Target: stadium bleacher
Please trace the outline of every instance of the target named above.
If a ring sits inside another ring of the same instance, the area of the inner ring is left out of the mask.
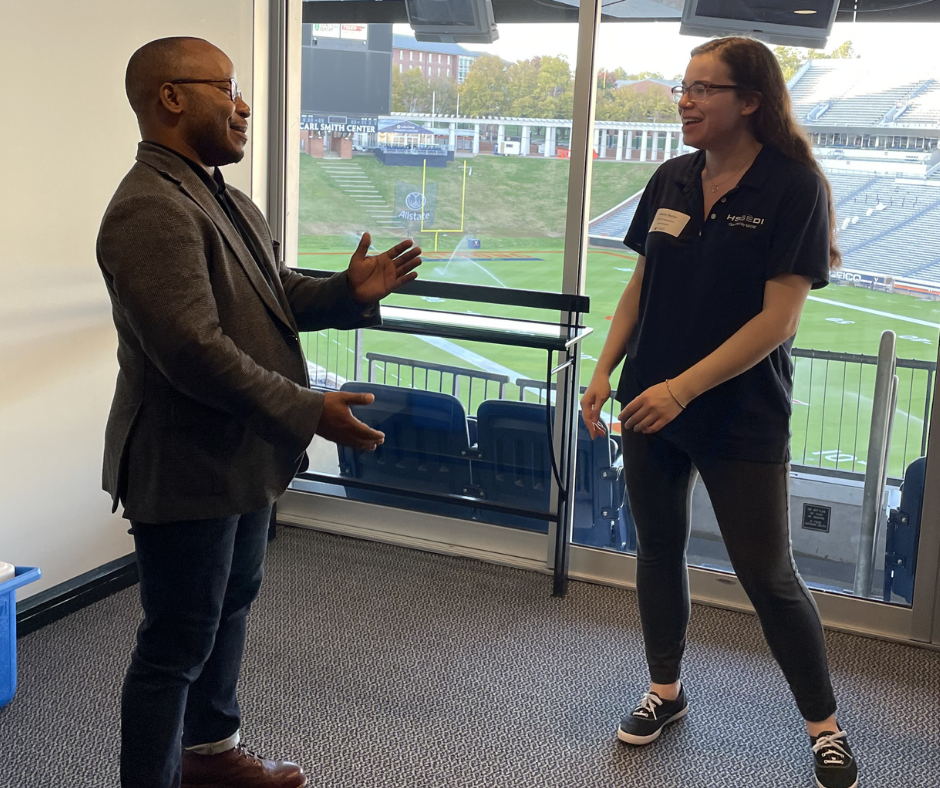
[[[791,99],[797,119],[804,120],[818,106],[828,104],[828,109],[820,115],[813,114],[812,121],[817,123],[821,121],[828,126],[875,126],[881,123],[895,107],[918,99],[934,83],[933,79],[918,72],[905,73],[902,67],[891,69],[890,72],[861,60],[823,60],[809,60],[806,68],[791,84]]]
[[[940,81],[931,80],[931,85],[913,99],[907,109],[900,118],[909,123],[922,123],[940,126]]]
[[[590,224],[589,235],[598,237],[620,239],[624,237],[632,221],[639,203],[639,194],[619,206],[614,210],[596,220]]]

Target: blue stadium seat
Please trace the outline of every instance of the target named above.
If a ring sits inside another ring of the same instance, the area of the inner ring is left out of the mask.
[[[470,518],[472,507],[394,494],[391,490],[413,491],[459,495],[474,495],[468,456],[469,446],[467,420],[463,406],[458,399],[448,394],[363,382],[347,382],[341,386],[341,391],[373,393],[375,397],[373,404],[353,407],[353,414],[366,424],[385,433],[385,443],[374,452],[361,452],[346,446],[338,446],[341,476],[391,488],[389,492],[347,486],[346,495],[351,499],[454,517]]]
[[[545,407],[541,404],[500,400],[487,400],[480,404],[477,415],[480,459],[474,460],[474,478],[486,500],[511,506],[549,512],[552,475]],[[573,542],[577,544],[635,550],[635,538],[632,520],[624,505],[624,489],[621,469],[613,465],[615,446],[613,441],[600,438],[593,441],[579,417],[574,495],[575,506]],[[499,524],[546,532],[548,522],[537,518],[481,511],[478,518]]]
[[[917,553],[921,525],[926,469],[926,457],[914,460],[908,467],[901,487],[901,500],[899,508],[890,512],[887,525],[883,600],[890,603],[893,594],[901,597],[912,605]]]

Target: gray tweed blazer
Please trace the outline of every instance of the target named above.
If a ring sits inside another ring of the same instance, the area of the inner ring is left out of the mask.
[[[109,292],[118,339],[119,373],[105,436],[103,487],[130,520],[151,523],[221,517],[255,511],[275,501],[288,486],[316,429],[323,405],[323,393],[311,391],[298,333],[330,327],[345,329],[380,323],[378,304],[360,305],[351,299],[345,272],[323,281],[305,277],[276,263],[269,226],[250,198],[232,187],[228,190],[244,223],[268,255],[273,291],[242,239],[207,188],[184,160],[159,146],[141,142],[134,165],[115,192],[102,221],[96,255]]]

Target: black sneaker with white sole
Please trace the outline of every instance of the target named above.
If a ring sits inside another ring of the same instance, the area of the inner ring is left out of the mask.
[[[622,718],[617,734],[620,740],[635,745],[643,745],[651,743],[659,737],[664,726],[686,715],[688,708],[684,687],[680,685],[678,697],[673,701],[663,700],[656,692],[649,692],[644,695],[639,704],[631,714]]]
[[[811,737],[812,749],[814,754],[816,783],[821,788],[856,788],[858,781],[858,772],[856,762],[844,731],[834,732],[823,732],[817,737]]]

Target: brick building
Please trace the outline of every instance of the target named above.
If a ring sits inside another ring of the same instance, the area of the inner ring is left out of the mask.
[[[473,61],[483,53],[470,51],[457,44],[446,44],[418,41],[413,37],[396,33],[393,37],[393,47],[392,68],[402,73],[415,68],[420,69],[427,80],[440,77],[449,78],[457,84],[463,83]]]

